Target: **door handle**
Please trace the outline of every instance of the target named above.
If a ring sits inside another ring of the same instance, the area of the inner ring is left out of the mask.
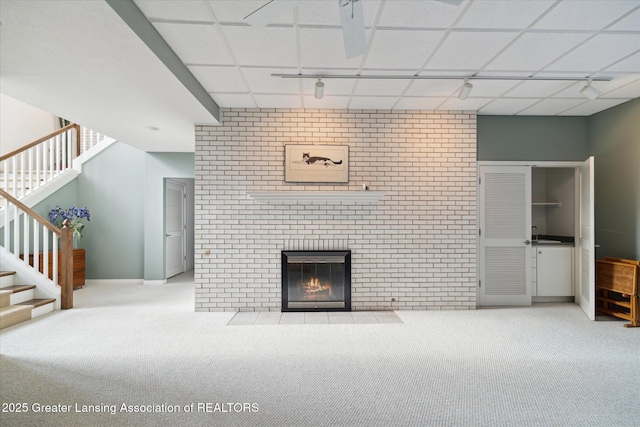
[[[172,235],[169,234],[165,234],[165,237],[169,237]]]
[[[526,245],[530,245],[531,243],[531,241],[529,240],[525,240],[523,243]]]

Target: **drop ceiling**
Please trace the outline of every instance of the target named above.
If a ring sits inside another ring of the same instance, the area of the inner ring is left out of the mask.
[[[453,109],[476,110],[481,114],[518,115],[589,115],[640,96],[640,1],[549,0],[529,1],[467,0],[455,6],[432,0],[362,0],[369,48],[363,56],[346,60],[337,0],[289,1],[290,9],[265,27],[251,27],[242,19],[268,1],[197,1],[185,2],[134,0],[140,9],[221,107],[262,108],[308,108]],[[475,80],[470,97],[463,102],[456,97],[463,80],[345,80],[325,79],[324,99],[314,99],[314,79],[283,79],[271,76],[278,73],[292,74],[401,75],[556,77],[611,77],[612,81],[592,83],[603,95],[591,102],[579,93],[585,82]]]
[[[367,38],[366,54],[349,60],[345,57],[338,0],[283,1],[291,6],[266,27],[251,27],[242,19],[269,0],[132,0],[201,87],[222,108],[284,108],[472,110],[484,115],[588,116],[640,96],[640,0],[506,0],[464,0],[458,7],[433,0],[362,0]],[[218,116],[207,109],[172,71],[106,1],[32,0],[28,1],[6,0],[0,1],[0,92],[149,151],[194,151],[194,124],[218,124]],[[474,89],[465,101],[456,97],[465,76],[498,76],[513,77],[610,77],[612,81],[592,83],[602,96],[590,101],[579,93],[585,82],[561,81],[473,80]],[[280,74],[451,76],[441,80],[349,80],[325,79],[324,99],[314,98],[314,79],[283,79],[271,75]]]

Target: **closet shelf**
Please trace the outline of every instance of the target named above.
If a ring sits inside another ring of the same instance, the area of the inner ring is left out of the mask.
[[[537,207],[560,207],[562,203],[558,202],[532,202],[532,206]]]

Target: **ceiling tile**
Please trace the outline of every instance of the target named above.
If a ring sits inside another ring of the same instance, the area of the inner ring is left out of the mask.
[[[446,101],[447,97],[409,97],[405,96],[399,100],[395,106],[395,109],[406,110],[435,110],[442,104]]]
[[[565,89],[570,86],[574,85],[574,82],[566,81],[523,81],[505,94],[504,95],[505,97],[514,98],[525,98],[529,97],[534,98],[547,97]]]
[[[261,93],[267,93],[298,94],[300,91],[300,79],[288,79],[272,76],[272,74],[297,74],[297,69],[275,68],[263,68],[241,67],[241,71],[243,74],[251,91]]]
[[[538,103],[518,113],[518,115],[538,115],[542,116],[558,114],[568,109],[578,106],[588,100],[584,98],[580,99],[545,99]]]
[[[244,0],[240,1],[216,0],[207,0],[211,7],[218,22],[231,23],[246,23],[243,18],[255,11],[269,2],[269,0]],[[275,19],[271,24],[288,25],[293,25],[293,9],[295,6],[295,0],[279,0],[291,3],[291,13],[284,13]]]
[[[295,32],[293,28],[271,27],[258,28],[239,26],[224,26],[222,30],[232,47],[236,59],[239,65],[264,66],[293,67],[297,67],[296,44]]]
[[[420,0],[404,1],[388,1],[383,4],[383,12],[379,21],[379,26],[384,27],[436,28],[448,28],[464,10],[468,0],[465,0],[463,4],[459,6],[455,6],[441,2]]]
[[[343,35],[341,29],[311,28],[300,28],[298,31],[300,42],[300,65],[306,68],[310,67],[333,68],[358,68],[362,60],[362,56],[349,59],[346,58]]]
[[[438,79],[436,80],[414,80],[405,93],[405,96],[420,96],[443,97],[447,97],[459,89],[463,83],[463,80],[459,79]]]
[[[428,69],[449,70],[477,70],[504,48],[507,44],[511,42],[517,34],[516,32],[468,32],[451,32],[431,60],[427,65]]]
[[[297,22],[301,25],[326,25],[341,26],[340,10],[338,1],[300,0],[298,8],[298,17]],[[372,26],[380,4],[380,0],[367,0],[363,5],[364,22],[366,27]]]
[[[303,99],[303,108],[332,109],[346,109],[348,105],[350,98],[349,96],[336,96],[326,95],[326,91],[324,96],[321,100],[317,99],[312,95],[305,95]]]
[[[370,68],[376,68],[389,69],[398,68],[419,69],[433,51],[443,34],[441,31],[428,31],[410,30],[406,31],[396,30],[378,30],[369,41],[370,49],[365,61],[365,67]]]
[[[472,97],[491,97],[500,96],[520,83],[519,81],[507,80],[474,80],[470,82],[474,85],[471,94]]]
[[[257,106],[250,94],[212,94],[212,97],[217,104],[221,107],[232,108],[257,108]]]
[[[179,21],[206,22],[213,22],[213,17],[207,5],[204,1],[175,2],[171,1],[143,0],[135,0],[134,2],[147,18],[151,20],[155,19]]]
[[[613,22],[638,5],[636,1],[620,0],[609,0],[567,1],[565,0],[552,10],[532,28],[541,29],[586,30],[598,30],[602,29]]]
[[[158,31],[179,57],[184,64],[195,64],[230,65],[235,64],[233,58],[227,48],[218,25],[201,24],[153,23]]]
[[[555,2],[555,0],[516,1],[510,0],[494,0],[490,1],[474,1],[455,27],[460,28],[506,29],[517,29],[526,28]]]
[[[620,87],[616,89],[608,91],[599,97],[599,99],[618,98],[616,99],[624,98],[629,99],[636,98],[640,98],[640,78],[626,85]]]
[[[587,35],[583,33],[574,34],[542,33],[525,33],[495,59],[485,67],[484,71],[497,70],[522,70],[532,72],[538,71],[586,39]]]
[[[400,97],[409,84],[411,80],[358,80],[353,93],[357,95],[392,96]]]
[[[596,100],[585,102],[575,107],[562,112],[557,115],[564,116],[588,116],[623,103],[628,101],[627,100],[607,99],[596,99]]]
[[[398,97],[377,97],[373,96],[369,97],[359,96],[357,97],[352,97],[348,108],[353,109],[392,109],[392,108],[398,99]]]
[[[461,100],[456,97],[451,97],[443,104],[438,108],[446,110],[473,110],[477,111],[485,105],[491,102],[493,100],[490,98],[474,98],[470,97],[465,100]]]
[[[239,70],[235,67],[209,66],[189,66],[188,68],[196,78],[208,92],[248,92],[248,88],[244,81],[243,77]]]
[[[580,71],[599,70],[604,68],[637,51],[640,46],[640,38],[621,34],[601,34],[596,36],[562,58],[555,62],[545,69],[545,71]]]
[[[638,73],[640,73],[640,51],[622,60],[603,70],[602,69],[602,73],[613,72]]]
[[[479,115],[513,115],[541,100],[537,99],[508,99],[500,98],[502,99],[497,99],[490,103],[482,107],[479,111]]]
[[[607,28],[607,31],[640,31],[640,9],[639,9],[632,13],[615,24]]]
[[[301,99],[299,95],[283,95],[261,94],[253,94],[256,101],[258,108],[302,108],[302,104]]]

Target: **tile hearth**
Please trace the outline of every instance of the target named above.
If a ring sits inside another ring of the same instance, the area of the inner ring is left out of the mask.
[[[315,324],[403,324],[402,319],[393,311],[355,311],[353,312],[243,312],[238,312],[228,323],[229,326],[251,325],[292,325]]]

